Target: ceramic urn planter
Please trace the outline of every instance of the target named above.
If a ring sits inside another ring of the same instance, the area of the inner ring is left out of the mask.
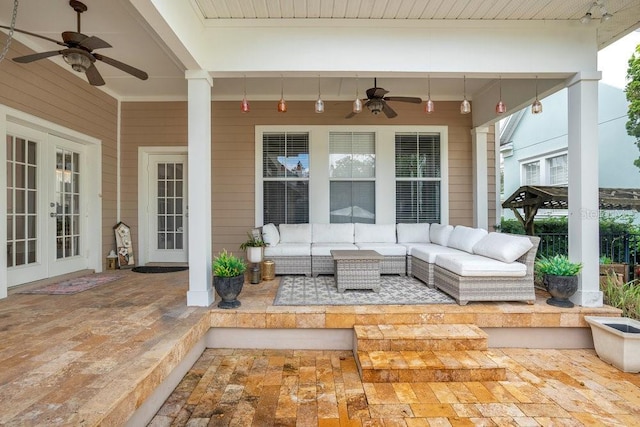
[[[585,320],[589,323],[591,328],[596,352],[602,360],[614,366],[624,372],[628,372],[635,373],[640,372],[640,321],[628,318],[618,317],[607,317],[585,316]]]

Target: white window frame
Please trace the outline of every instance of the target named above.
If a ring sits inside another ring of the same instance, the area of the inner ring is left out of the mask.
[[[267,125],[255,127],[255,160],[254,164],[255,176],[255,226],[263,226],[263,176],[262,153],[263,148],[262,135],[268,132],[307,132],[309,136],[309,201],[309,223],[330,223],[329,205],[329,132],[374,132],[376,136],[376,175],[375,179],[376,223],[381,224],[396,223],[395,212],[396,195],[395,190],[395,134],[401,132],[439,133],[441,148],[442,191],[440,201],[441,207],[442,223],[447,225],[449,214],[448,126],[310,126],[298,125],[289,126]]]
[[[545,158],[545,166],[547,177],[547,185],[559,186],[563,186],[568,185],[568,153],[559,154]],[[553,183],[552,185],[551,180],[552,176],[551,171],[551,161],[554,159],[560,158],[562,157],[566,158],[565,164],[567,172],[566,176],[566,180],[563,182]]]
[[[568,163],[568,150],[556,150],[551,152],[545,153],[542,155],[530,157],[520,160],[520,185],[532,185],[530,184],[525,184],[525,166],[529,164],[537,162],[539,165],[539,183],[536,185],[547,186],[552,185],[550,182],[550,175],[549,160],[556,157],[567,156],[567,165]],[[557,186],[567,185],[568,183],[561,184],[553,184]]]

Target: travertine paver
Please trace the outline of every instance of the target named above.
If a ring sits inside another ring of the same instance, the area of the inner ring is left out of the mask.
[[[492,349],[492,359],[509,365],[508,380],[437,383],[364,383],[359,380],[352,352],[336,351],[250,350],[208,349],[184,379],[150,423],[152,427],[197,425],[234,426],[487,426],[640,426],[640,375],[623,373],[599,360],[592,350]]]

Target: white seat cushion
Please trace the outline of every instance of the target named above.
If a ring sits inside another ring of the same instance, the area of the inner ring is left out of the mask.
[[[528,237],[509,235],[501,233],[491,232],[475,244],[473,248],[474,253],[495,259],[501,261],[509,263],[514,261],[519,258],[532,248],[533,244]]]
[[[355,244],[351,243],[313,243],[311,246],[311,256],[331,256],[330,250],[358,250],[358,248]]]
[[[275,246],[280,242],[280,238],[279,233],[277,227],[273,223],[269,223],[262,227],[262,236],[263,240],[267,246]]]
[[[371,243],[375,242],[384,243],[396,243],[396,224],[373,224],[355,223],[355,243]]]
[[[394,243],[356,243],[357,247],[362,250],[373,250],[384,256],[406,256],[406,247],[402,245]]]
[[[471,277],[524,277],[526,274],[526,265],[517,262],[507,263],[482,256],[465,253],[460,254],[441,254],[437,255],[435,264],[460,276]]]
[[[280,242],[282,243],[311,243],[311,224],[279,224]]]
[[[453,226],[449,225],[444,225],[436,223],[432,223],[434,224],[430,224],[430,239],[431,243],[440,244],[438,245],[447,246],[448,241],[450,235],[454,228]]]
[[[429,223],[398,223],[396,227],[397,229],[397,243],[430,243],[429,230]]]
[[[314,223],[312,226],[312,243],[354,243],[354,224],[350,223],[328,224],[318,224]]]
[[[475,244],[488,234],[486,230],[478,228],[474,228],[458,225],[454,229],[449,237],[447,245],[448,247],[462,250],[469,253],[473,253],[473,248]]]
[[[265,257],[274,256],[310,256],[311,252],[310,247],[312,246],[308,243],[281,243],[275,246],[269,246],[265,247],[264,253]]]
[[[407,248],[407,255],[412,255],[413,250],[416,249],[428,249],[429,245],[431,245],[431,243],[397,243]]]
[[[415,247],[411,249],[411,255],[428,263],[435,264],[436,256],[440,254],[464,254],[465,252],[459,250],[436,244],[430,243],[432,244],[426,244],[419,247]]]

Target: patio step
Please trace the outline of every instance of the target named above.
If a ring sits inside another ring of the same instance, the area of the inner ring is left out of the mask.
[[[413,325],[354,325],[355,336],[358,350],[369,351],[411,351],[434,350],[486,350],[488,335],[475,325],[469,324],[415,324]]]
[[[461,381],[501,381],[506,379],[506,370],[489,357],[490,353],[487,349],[487,335],[475,325],[463,324],[420,324],[418,325],[355,325],[356,362],[362,381],[374,383],[383,382],[438,382]]]

